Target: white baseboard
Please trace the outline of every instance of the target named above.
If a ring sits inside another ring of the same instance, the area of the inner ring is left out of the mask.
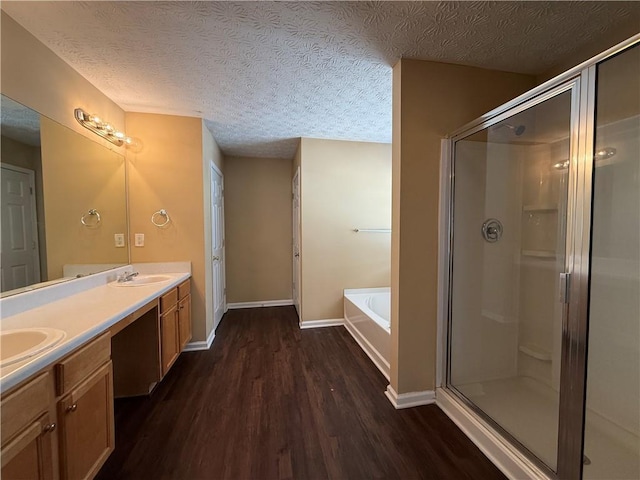
[[[300,329],[319,328],[326,327],[341,326],[345,323],[343,318],[337,318],[335,319],[327,319],[299,322]]]
[[[197,351],[208,350],[211,346],[214,340],[215,336],[215,331],[213,328],[206,341],[201,341],[189,342],[185,347],[183,351],[187,352],[192,351]]]
[[[439,407],[507,477],[512,478],[549,479],[546,474],[507,443],[492,429],[477,417],[467,408],[455,399],[453,395],[438,387],[436,398],[436,402]]]
[[[435,391],[431,390],[399,394],[388,384],[385,394],[396,409],[401,409],[425,405],[436,403]]]
[[[290,306],[294,304],[292,299],[285,300],[271,300],[263,301],[247,302],[227,303],[227,309],[235,309],[254,308],[267,307],[286,306]]]

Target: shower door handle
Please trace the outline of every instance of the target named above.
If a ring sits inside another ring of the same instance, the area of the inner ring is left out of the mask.
[[[559,284],[559,299],[561,303],[565,304],[569,304],[569,297],[571,274],[569,273],[560,273]]]

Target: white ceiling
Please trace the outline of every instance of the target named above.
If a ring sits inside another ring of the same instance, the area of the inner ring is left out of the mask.
[[[197,116],[203,117],[225,155],[292,158],[300,136],[380,142],[391,142],[391,67],[402,56],[532,74],[544,72],[597,38],[613,34],[620,24],[634,21],[640,26],[640,2],[213,2],[66,2],[62,1],[40,2],[3,1],[1,8],[125,110]]]

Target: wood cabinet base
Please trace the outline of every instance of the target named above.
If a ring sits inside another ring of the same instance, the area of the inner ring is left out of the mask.
[[[94,477],[114,449],[114,424],[112,363],[108,362],[58,403],[58,416],[61,428],[60,435],[60,443],[61,475],[63,479],[82,479]]]
[[[52,453],[52,444],[55,426],[51,421],[47,412],[39,418],[12,441],[7,444],[1,451],[2,463],[1,477],[5,480],[50,480],[54,478],[54,469]]]

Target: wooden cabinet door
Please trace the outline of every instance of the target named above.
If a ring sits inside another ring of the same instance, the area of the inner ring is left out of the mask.
[[[0,455],[2,463],[1,478],[5,480],[49,480],[56,478],[52,456],[55,424],[50,422],[50,415],[46,413],[36,420],[2,448]]]
[[[189,294],[178,302],[178,315],[179,331],[180,351],[184,350],[184,349],[192,337],[191,320],[191,296]]]
[[[83,382],[68,395],[58,402],[58,417],[61,429],[60,436],[60,456],[61,478],[71,480],[93,478],[114,449],[114,423],[112,363],[108,362]]]
[[[177,358],[180,352],[180,348],[178,332],[178,310],[177,305],[174,305],[161,316],[161,339],[162,337],[161,347],[162,369],[163,375],[164,377]]]

